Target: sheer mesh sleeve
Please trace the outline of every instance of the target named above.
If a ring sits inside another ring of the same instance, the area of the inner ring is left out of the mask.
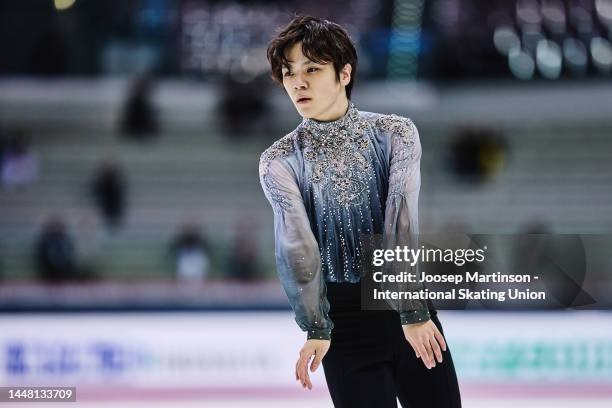
[[[311,228],[300,192],[293,173],[289,165],[282,159],[269,160],[263,154],[260,163],[260,179],[263,190],[272,207],[274,213],[275,253],[277,272],[295,315],[295,319],[300,328],[307,333],[307,339],[330,339],[333,324],[328,315],[330,306],[326,296],[326,285],[322,274],[319,247]]]
[[[387,127],[390,132],[390,160],[389,189],[385,213],[385,248],[407,247],[418,249],[418,201],[421,178],[420,173],[420,160],[422,151],[417,128],[411,120],[397,116],[393,115],[388,117]],[[400,314],[402,324],[409,324],[429,320],[430,316],[426,300],[407,300],[394,301],[393,306]],[[392,268],[401,268],[402,272],[408,272],[419,276],[418,263],[412,266],[407,262],[397,262]],[[396,290],[415,292],[423,289],[423,284],[415,283],[394,284]]]

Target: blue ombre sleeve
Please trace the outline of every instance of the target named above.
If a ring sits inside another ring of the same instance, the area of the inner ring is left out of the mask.
[[[422,150],[418,131],[413,122],[409,119],[394,115],[388,115],[383,120],[383,129],[388,132],[388,139],[390,155],[389,160],[389,188],[385,211],[385,222],[384,235],[386,248],[393,248],[397,246],[414,248],[418,247],[418,234],[419,230],[418,213],[418,201],[421,182],[420,165]],[[406,300],[394,302],[394,308],[399,312],[402,324],[410,324],[429,320],[430,316],[428,306],[425,300]],[[398,289],[406,291],[417,291],[424,287],[419,283],[404,283]],[[412,273],[418,276],[419,263],[413,266],[402,264],[402,271]]]
[[[318,244],[312,231],[295,175],[287,160],[281,157],[273,158],[264,151],[260,160],[259,172],[261,185],[274,213],[275,255],[278,277],[283,286],[295,315],[295,319],[300,328],[307,333],[307,339],[330,339],[333,324],[328,315],[330,306],[326,296],[326,285],[322,274],[321,259]]]

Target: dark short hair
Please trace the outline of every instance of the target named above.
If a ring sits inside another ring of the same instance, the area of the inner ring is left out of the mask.
[[[310,16],[295,16],[270,42],[267,49],[267,57],[271,67],[271,78],[279,84],[283,83],[282,67],[290,67],[285,52],[295,44],[301,42],[303,54],[314,63],[333,63],[337,79],[339,82],[341,70],[347,63],[351,65],[351,80],[346,86],[347,99],[350,98],[357,70],[357,53],[354,45],[347,31],[338,24],[322,19]]]

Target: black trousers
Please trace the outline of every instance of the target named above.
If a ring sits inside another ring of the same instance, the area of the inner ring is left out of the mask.
[[[443,354],[443,363],[436,362],[436,367],[428,370],[404,337],[399,315],[396,311],[375,311],[361,310],[360,284],[338,283],[327,283],[327,293],[330,304],[330,316],[335,326],[332,335],[330,348],[322,362],[327,383],[335,408],[384,408],[397,407],[397,397],[403,408],[455,408],[461,406],[459,387],[449,347]],[[443,334],[436,310],[430,309],[431,319]]]

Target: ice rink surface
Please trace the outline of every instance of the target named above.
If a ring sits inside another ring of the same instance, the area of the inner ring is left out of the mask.
[[[320,397],[290,398],[274,398],[210,399],[187,401],[174,401],[168,400],[157,402],[144,402],[116,401],[100,403],[96,402],[82,402],[62,404],[53,403],[53,407],[72,408],[76,407],[99,408],[163,408],[167,407],[178,408],[246,408],[333,408],[329,397],[322,396]],[[514,398],[498,399],[494,398],[478,399],[464,398],[463,403],[463,408],[573,408],[577,407],[600,408],[612,408],[612,398],[601,399],[597,398],[577,398]],[[25,407],[24,403],[18,406]]]

